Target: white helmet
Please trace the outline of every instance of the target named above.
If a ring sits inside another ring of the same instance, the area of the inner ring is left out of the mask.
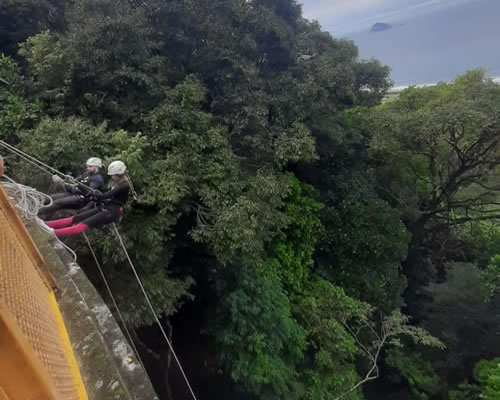
[[[94,157],[92,157],[88,159],[86,163],[87,166],[91,166],[101,168],[102,166],[102,161],[100,158]]]
[[[126,166],[124,162],[120,161],[114,161],[109,164],[108,169],[108,175],[112,176],[113,175],[120,175],[124,174],[126,170]]]

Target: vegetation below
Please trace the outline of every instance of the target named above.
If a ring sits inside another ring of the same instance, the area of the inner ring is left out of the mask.
[[[128,206],[120,227],[134,261],[200,399],[324,400],[353,399],[498,399],[500,374],[499,312],[500,257],[499,200],[500,86],[486,79],[481,71],[469,71],[452,83],[404,91],[396,100],[380,104],[391,83],[388,68],[375,60],[360,60],[354,43],[333,38],[316,23],[306,20],[295,0],[140,0],[41,0],[5,0],[0,6],[0,78],[7,82],[0,87],[0,138],[62,171],[78,173],[89,156],[125,160],[139,197]],[[188,395],[167,347],[161,342],[151,316],[111,232],[105,229],[90,233],[122,311],[161,399],[184,399]],[[7,157],[7,167],[15,166],[18,180],[50,192],[50,179],[14,157]],[[72,238],[67,242],[79,252],[81,266],[106,298],[106,293],[82,239]]]

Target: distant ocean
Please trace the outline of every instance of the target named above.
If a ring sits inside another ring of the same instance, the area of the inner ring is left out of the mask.
[[[348,38],[354,40],[359,49],[361,58],[376,58],[392,68],[391,77],[396,85],[408,85],[451,80],[470,69],[481,67],[486,68],[488,76],[500,76],[500,0],[476,0],[469,3],[453,6],[425,15],[420,15],[400,21],[378,21],[384,23],[390,23],[394,28],[380,32],[373,33],[368,30],[348,35]]]

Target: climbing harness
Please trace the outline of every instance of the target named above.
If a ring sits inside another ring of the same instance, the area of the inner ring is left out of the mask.
[[[152,314],[173,356],[193,399],[197,400],[196,396],[185,372],[170,340],[167,335],[153,306],[128,252],[123,240],[114,222],[113,225],[114,233],[122,248],[127,260],[140,287],[141,291]],[[27,215],[39,221],[38,225],[47,231],[49,230],[43,227],[45,224],[36,215],[46,199],[47,195],[39,192],[32,188],[20,185],[11,180],[16,186],[15,190],[21,191],[15,195],[14,199],[19,198],[18,204],[25,206]],[[76,181],[73,177],[68,176],[28,154],[0,140],[0,145],[21,158],[35,166],[45,173],[51,175],[55,174],[71,181]],[[102,269],[88,238],[84,232],[83,233],[85,238],[107,288],[113,303],[122,322],[132,346],[139,360],[144,365],[140,359],[138,352],[132,339],[124,320],[113,296]],[[74,256],[76,261],[76,254],[70,250]],[[69,248],[61,242],[68,250]]]
[[[133,198],[136,202],[138,200],[138,196],[134,186],[131,178],[127,171],[125,174],[125,175],[130,186],[130,190],[132,193]]]

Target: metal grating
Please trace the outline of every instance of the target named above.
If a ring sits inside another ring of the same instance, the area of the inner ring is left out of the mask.
[[[9,224],[6,213],[10,211],[0,208],[0,303],[4,303],[16,321],[18,326],[30,343],[37,357],[45,368],[61,400],[79,400],[76,384],[69,364],[66,355],[63,342],[50,300],[50,290],[45,283],[26,252],[13,226]]]

